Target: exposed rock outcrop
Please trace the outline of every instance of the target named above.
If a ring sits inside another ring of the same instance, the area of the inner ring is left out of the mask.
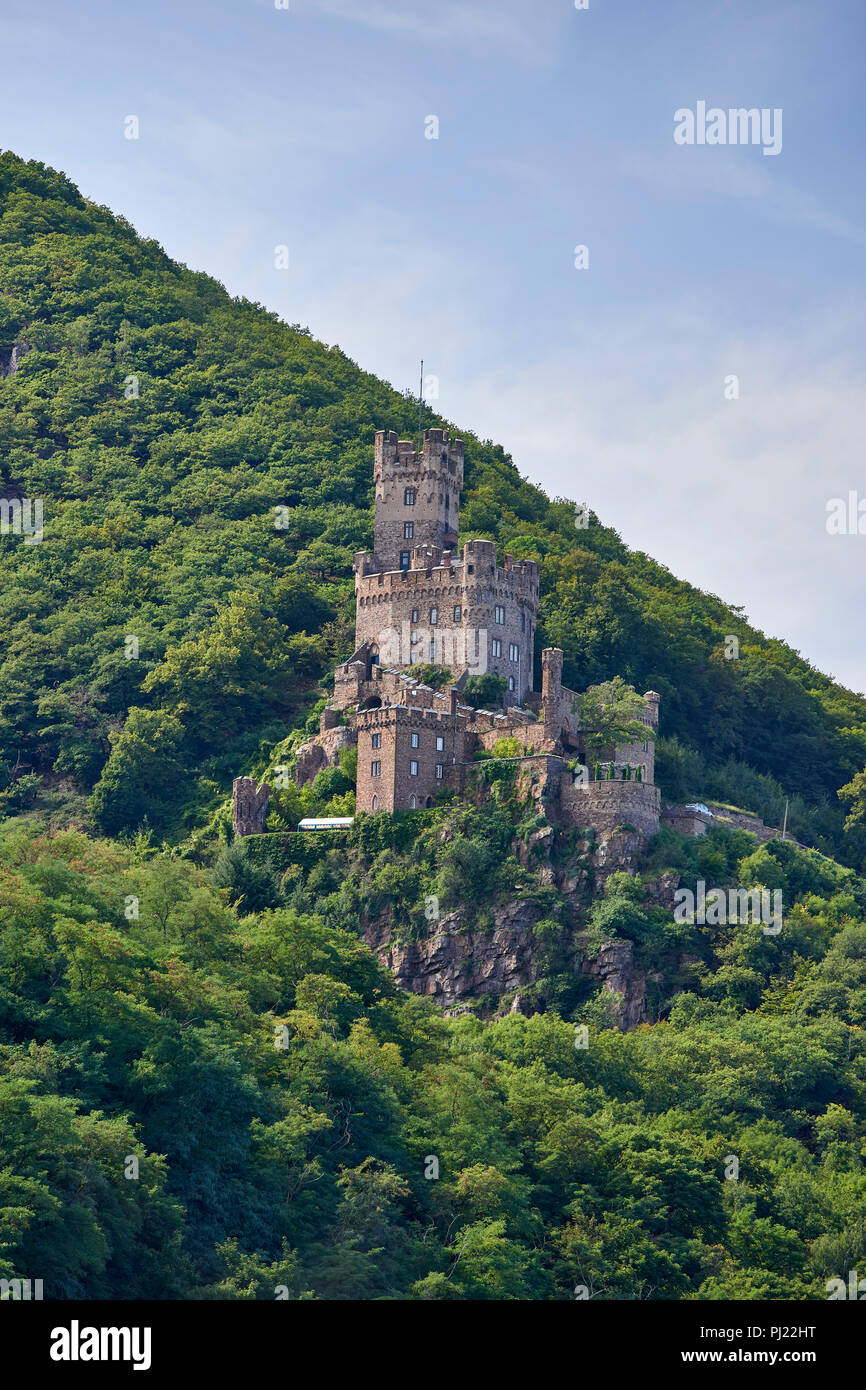
[[[452,1014],[464,1011],[471,1001],[490,995],[495,1001],[511,998],[510,1011],[533,1013],[532,988],[539,976],[541,954],[534,930],[540,909],[531,902],[515,901],[496,909],[492,928],[485,930],[467,928],[460,912],[449,913],[416,938],[397,941],[386,924],[368,928],[366,942],[377,954],[381,964],[391,971],[402,989],[432,998],[444,1011]],[[563,944],[572,954],[574,972],[598,980],[611,999],[613,1021],[624,1030],[646,1020],[646,974],[634,969],[632,942],[620,939],[608,941],[592,955],[582,935],[563,928]]]
[[[322,732],[314,739],[299,747],[295,756],[295,764],[292,775],[296,784],[300,787],[313,780],[317,773],[325,768],[336,766],[343,749],[356,743],[356,732],[347,725],[338,725]]]
[[[594,957],[584,957],[581,963],[581,972],[601,981],[604,992],[614,995],[612,1013],[616,1025],[625,1031],[647,1020],[647,975],[634,968],[632,941],[617,938],[603,944]]]
[[[28,350],[30,345],[23,340],[17,340],[8,352],[0,350],[0,375],[5,377],[14,374],[20,364],[21,360]]]

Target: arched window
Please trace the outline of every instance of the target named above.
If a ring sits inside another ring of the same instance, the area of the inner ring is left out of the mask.
[[[372,809],[374,812],[378,810],[379,806],[379,799],[377,795],[374,795],[372,799]]]
[[[425,805],[428,809],[432,807],[432,799],[429,795],[426,799]]]
[[[414,794],[410,796],[410,809],[416,809],[417,804],[417,800]]]

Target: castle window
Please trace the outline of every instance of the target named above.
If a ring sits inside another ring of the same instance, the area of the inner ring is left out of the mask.
[[[404,539],[410,539],[414,538],[414,522],[408,521],[403,524],[403,535]]]
[[[435,775],[437,780],[442,780],[444,776],[444,765],[438,762],[435,766]]]
[[[416,809],[417,803],[417,798],[413,793],[410,797],[410,809]]]
[[[373,749],[381,749],[381,733],[373,733],[371,741],[371,745]]]
[[[509,659],[514,662],[519,661],[519,645],[512,643],[509,646]]]
[[[419,609],[411,609],[411,623],[417,623],[419,619]]]
[[[515,680],[513,676],[508,677],[508,688],[511,693],[515,690]]]
[[[400,568],[406,572],[410,566],[410,551],[404,551],[400,553]]]
[[[444,736],[436,736],[436,752],[444,751]]]
[[[436,626],[438,623],[438,607],[434,606],[430,608],[430,620],[431,626]]]
[[[446,493],[445,500],[445,509],[448,510],[450,509],[450,495]]]
[[[642,750],[645,754],[648,750],[648,744],[645,740],[642,744]]]
[[[374,795],[372,799],[372,809],[374,812],[378,810],[379,804],[379,799],[377,795]]]
[[[474,565],[470,564],[467,566],[467,570],[468,574],[474,574]]]
[[[431,640],[429,646],[429,661],[435,664],[436,660],[436,645],[435,640]]]
[[[462,610],[461,606],[457,605],[453,608],[453,621],[458,622],[461,620],[462,614]]]
[[[371,778],[377,778],[381,776],[381,762],[377,760],[371,762]]]
[[[525,633],[526,627],[526,618],[525,611],[521,611],[521,631]]]
[[[407,487],[404,491],[404,505],[408,506],[412,506],[415,504],[416,496],[416,490],[412,487]]]
[[[419,748],[419,733],[412,733],[410,736],[410,743],[412,748]]]
[[[505,622],[505,610],[503,606],[495,606],[495,623],[502,626]]]
[[[418,776],[418,762],[412,759],[409,766],[410,776]]]
[[[497,638],[493,638],[491,641],[491,653],[493,657],[501,657],[502,653],[502,645],[501,640]]]

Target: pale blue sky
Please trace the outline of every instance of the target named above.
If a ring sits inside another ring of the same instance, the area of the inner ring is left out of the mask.
[[[864,369],[864,83],[866,8],[860,0],[596,0],[583,12],[567,0],[298,0],[279,11],[271,0],[158,0],[128,6],[113,0],[0,0],[3,146],[63,169],[89,197],[109,205],[181,260],[309,329],[396,385],[416,387],[419,356],[439,381],[441,412],[509,448],[522,472],[554,494],[588,501],[628,542],[747,611],[752,620],[845,683],[866,690],[866,657],[861,636],[866,588],[866,536],[827,536],[825,502],[854,488],[866,499]],[[767,158],[758,147],[679,147],[673,141],[674,111],[707,104],[783,109],[783,151]],[[574,245],[589,245],[589,270],[573,268]],[[290,246],[290,269],[274,269],[274,246]],[[123,139],[124,117],[140,119],[140,140]],[[723,398],[728,373],[740,378],[740,400]],[[439,140],[424,139],[428,115],[440,118]]]

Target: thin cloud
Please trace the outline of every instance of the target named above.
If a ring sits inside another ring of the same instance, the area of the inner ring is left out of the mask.
[[[393,35],[447,44],[454,43],[485,47],[494,42],[533,62],[548,61],[555,55],[552,40],[557,15],[554,8],[534,0],[531,6],[521,3],[464,3],[431,3],[427,0],[401,0],[401,4],[369,3],[364,0],[314,0],[313,8],[323,13]]]
[[[620,166],[625,174],[651,185],[656,192],[685,199],[696,197],[719,198],[751,203],[775,218],[788,224],[808,226],[862,245],[866,244],[866,230],[829,210],[813,195],[786,182],[773,170],[767,169],[750,156],[751,151],[700,148],[675,149],[665,154],[643,150],[638,154],[630,153],[621,157]]]

